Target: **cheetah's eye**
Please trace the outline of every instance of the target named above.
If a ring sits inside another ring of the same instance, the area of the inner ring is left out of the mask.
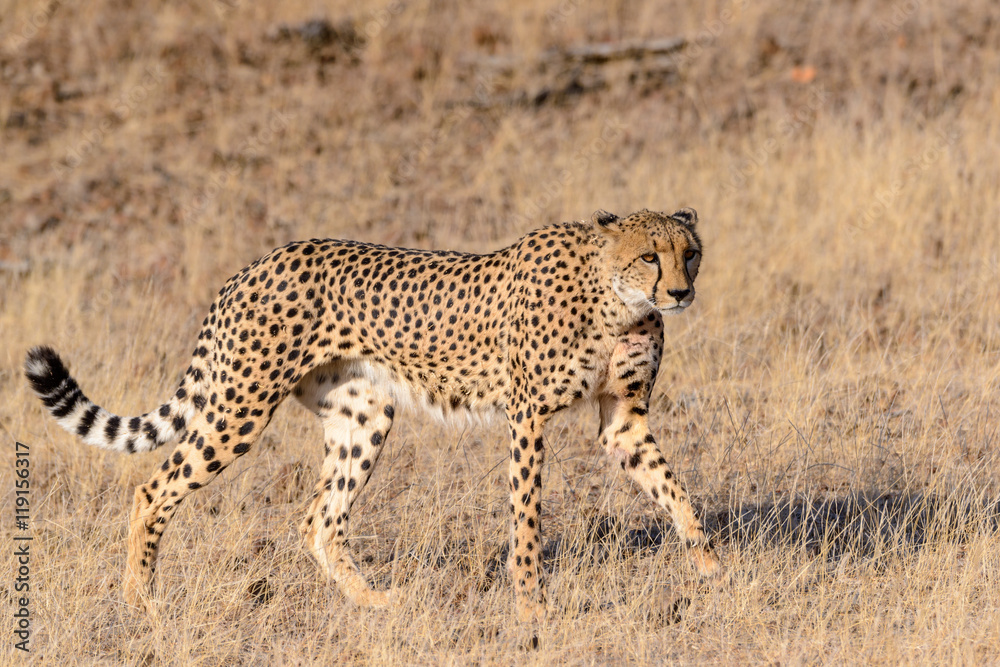
[[[700,254],[696,250],[690,249],[684,253],[684,257],[686,261],[691,261]]]
[[[641,256],[642,260],[647,263],[655,263],[657,259],[656,253],[648,253]]]

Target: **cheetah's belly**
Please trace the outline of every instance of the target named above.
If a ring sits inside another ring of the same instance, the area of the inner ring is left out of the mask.
[[[377,361],[361,359],[335,361],[325,367],[327,371],[354,377],[365,377],[374,388],[391,396],[397,408],[423,412],[443,422],[464,424],[471,420],[477,422],[491,422],[503,416],[504,406],[504,386],[479,383],[462,382],[432,369],[395,369]]]

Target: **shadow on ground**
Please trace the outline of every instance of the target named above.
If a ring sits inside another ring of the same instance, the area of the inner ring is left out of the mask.
[[[843,497],[807,501],[800,499],[741,505],[706,515],[705,527],[715,543],[733,549],[772,547],[794,548],[834,562],[849,553],[856,559],[875,559],[912,554],[928,543],[945,540],[962,542],[979,533],[996,533],[1000,528],[1000,497],[986,502],[941,497],[936,495],[859,493]],[[638,528],[628,528],[617,517],[601,516],[594,519],[582,540],[555,538],[546,543],[543,554],[549,567],[556,570],[572,559],[593,559],[599,562],[654,552],[678,540],[667,518],[649,522]],[[508,547],[499,548],[486,569],[486,585],[505,576]]]
[[[965,499],[945,498],[937,495],[858,493],[839,498],[826,498],[809,501],[798,499],[735,506],[706,516],[705,527],[716,543],[734,548],[746,548],[753,545],[795,547],[835,560],[848,553],[859,558],[870,558],[892,553],[899,554],[915,551],[931,541],[942,540],[962,541],[979,532],[996,532],[1000,526],[1000,499],[975,503]],[[624,553],[659,549],[672,529],[668,520],[658,520],[636,529],[621,530],[612,517],[602,517],[592,533],[596,539],[618,543],[617,552]]]

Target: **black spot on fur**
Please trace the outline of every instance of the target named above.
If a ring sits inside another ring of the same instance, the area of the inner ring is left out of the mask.
[[[97,405],[92,405],[83,415],[81,418],[77,428],[77,434],[81,437],[85,437],[90,431],[100,409]]]
[[[120,416],[111,416],[109,419],[105,427],[105,435],[108,440],[114,440],[118,433],[121,420]]]
[[[58,407],[52,410],[51,414],[58,419],[66,416],[74,411],[79,403],[85,400],[83,395],[78,387],[74,387],[65,397],[63,403]]]

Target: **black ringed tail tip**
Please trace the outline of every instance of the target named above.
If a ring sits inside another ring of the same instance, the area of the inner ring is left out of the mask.
[[[188,420],[197,404],[187,405],[181,397],[172,399],[155,410],[137,417],[123,417],[109,413],[86,397],[56,352],[48,346],[38,346],[28,350],[24,363],[24,373],[32,389],[47,410],[65,430],[76,435],[87,444],[118,452],[149,451],[178,439],[185,431]]]
[[[25,374],[36,394],[43,398],[50,398],[57,392],[65,392],[72,388],[65,383],[71,379],[67,369],[58,355],[52,348],[45,346],[39,346],[31,349],[27,354],[25,362]]]

